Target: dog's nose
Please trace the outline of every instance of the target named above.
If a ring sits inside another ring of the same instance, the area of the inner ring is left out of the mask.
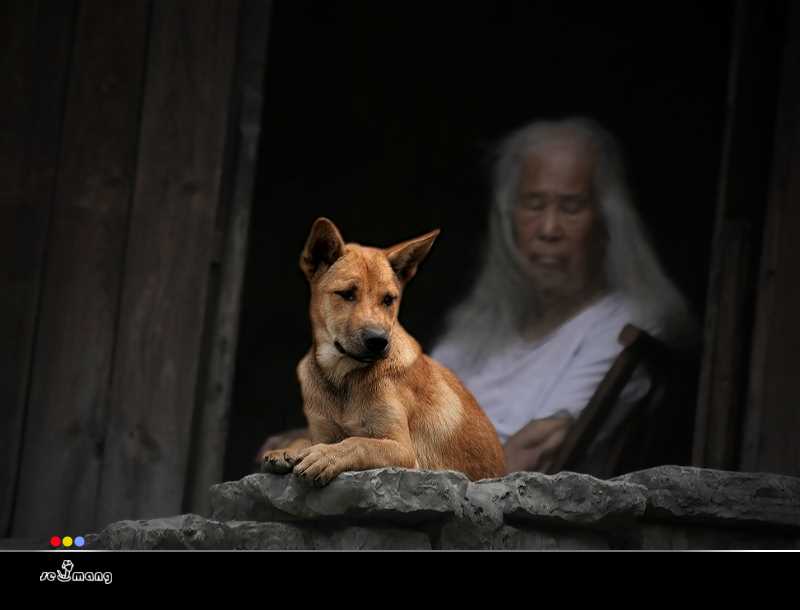
[[[365,329],[362,333],[362,340],[366,349],[371,355],[380,356],[384,355],[387,350],[389,341],[387,334],[385,331],[377,329]]]

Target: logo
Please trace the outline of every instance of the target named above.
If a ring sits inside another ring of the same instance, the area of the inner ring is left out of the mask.
[[[103,582],[109,585],[112,581],[112,572],[73,572],[74,566],[73,562],[69,560],[64,560],[60,569],[55,572],[41,572],[40,581],[55,582]]]
[[[62,538],[59,536],[52,536],[50,540],[50,544],[53,548],[57,548],[63,545],[64,547],[68,548],[74,546],[79,548],[84,546],[85,540],[83,536],[78,536],[73,539],[71,536],[65,536]]]

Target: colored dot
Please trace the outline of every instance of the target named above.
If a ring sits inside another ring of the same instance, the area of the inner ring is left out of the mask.
[[[50,545],[55,548],[59,547],[61,544],[61,538],[57,536],[53,536],[50,540]]]
[[[73,542],[73,539],[69,536],[65,536],[62,541],[64,546],[67,547],[71,547]]]
[[[80,547],[84,546],[85,542],[84,538],[81,536],[79,536],[75,538],[74,542],[75,546]]]

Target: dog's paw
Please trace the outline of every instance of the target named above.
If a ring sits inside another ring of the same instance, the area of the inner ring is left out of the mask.
[[[291,472],[297,461],[293,455],[287,450],[282,449],[267,452],[264,456],[261,467],[261,473],[284,474]]]
[[[336,447],[326,444],[316,444],[297,453],[293,471],[300,479],[317,487],[321,487],[326,485],[344,470],[341,458]]]

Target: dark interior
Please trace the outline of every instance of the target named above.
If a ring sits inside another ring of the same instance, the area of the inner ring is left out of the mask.
[[[489,194],[492,148],[505,133],[535,118],[582,114],[596,118],[616,133],[625,147],[639,209],[669,273],[686,294],[699,317],[704,311],[721,152],[733,2],[621,3],[552,2],[450,3],[275,2],[269,41],[263,126],[224,480],[236,479],[253,470],[253,457],[264,436],[303,423],[295,366],[310,345],[306,283],[298,267],[298,256],[314,218],[325,215],[335,221],[346,240],[383,247],[440,227],[443,231],[430,256],[406,292],[400,318],[405,327],[429,350],[448,310],[467,290],[479,256]]]

